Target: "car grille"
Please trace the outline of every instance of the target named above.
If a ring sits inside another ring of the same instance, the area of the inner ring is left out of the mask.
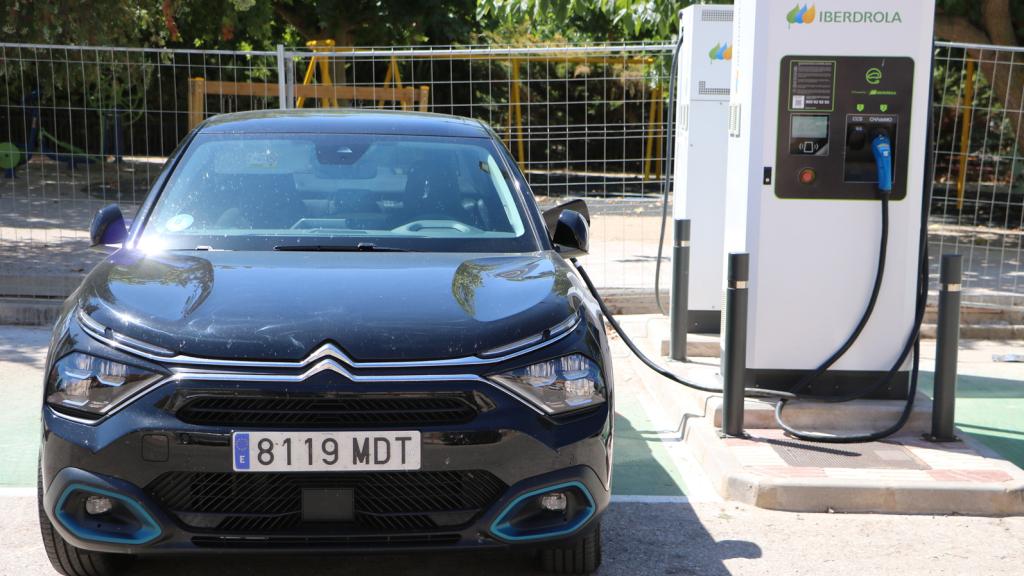
[[[242,538],[227,536],[198,536],[191,539],[196,546],[210,548],[245,548],[249,549],[272,548],[347,548],[392,546],[397,547],[436,546],[457,544],[460,538],[459,534],[403,534],[401,535],[351,535],[335,536],[331,535],[317,536],[265,536]]]
[[[487,471],[419,471],[330,474],[263,473],[196,473],[172,472],[163,474],[146,487],[146,491],[185,524],[197,530],[238,534],[293,532],[305,536],[311,533],[354,534],[427,531],[466,524],[494,502],[508,487],[500,480]],[[354,522],[304,522],[302,518],[302,492],[303,488],[352,488],[354,492]]]
[[[184,422],[201,425],[274,428],[289,427],[344,429],[354,427],[416,427],[459,424],[472,420],[477,415],[477,409],[470,396],[462,394],[402,395],[379,395],[318,396],[200,396],[187,400],[177,411],[177,417]]]

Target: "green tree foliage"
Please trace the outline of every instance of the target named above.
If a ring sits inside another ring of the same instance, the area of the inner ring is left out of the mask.
[[[692,0],[8,0],[0,11],[0,31],[5,41],[56,44],[266,49],[278,43],[299,44],[312,39],[334,38],[339,45],[401,45],[421,43],[441,44],[469,42],[486,30],[492,35],[515,37],[526,27],[530,38],[540,40],[596,41],[601,40],[667,40],[677,31],[677,12]],[[938,30],[951,40],[987,39],[995,43],[1016,43],[1024,37],[1024,0],[938,0]]]
[[[143,7],[141,2],[126,2],[122,0],[8,0],[5,7],[0,8],[0,32],[5,41],[12,42],[94,45],[138,45],[154,39],[146,37],[145,31],[155,29],[161,24],[153,20],[159,18],[159,5],[156,0],[148,2],[149,7]]]
[[[692,3],[702,3],[695,0],[480,0],[477,4],[478,15],[482,18],[492,17],[504,26],[514,26],[525,21],[541,33],[555,31],[571,39],[601,41],[667,41],[677,32],[679,11]],[[732,0],[704,0],[705,4],[732,4]]]
[[[308,40],[332,38],[340,45],[403,45],[417,43],[446,43],[464,41],[479,29],[473,0],[132,0],[10,0],[10,4],[0,11],[0,28],[6,41],[57,44],[263,49],[278,43],[300,44]]]
[[[542,36],[563,35],[570,39],[589,40],[653,40],[669,38],[677,29],[677,11],[691,3],[687,1],[659,0],[482,0],[476,4],[479,18],[495,18],[501,25],[510,27],[528,21],[531,27]]]

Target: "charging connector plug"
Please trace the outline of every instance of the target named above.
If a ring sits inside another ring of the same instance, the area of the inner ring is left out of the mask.
[[[872,139],[871,146],[877,169],[878,189],[884,193],[891,193],[893,180],[892,173],[892,156],[891,143],[889,138],[885,133],[880,133]]]

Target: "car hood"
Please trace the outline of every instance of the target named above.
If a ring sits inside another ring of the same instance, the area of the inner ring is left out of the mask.
[[[120,334],[182,354],[214,358],[300,360],[327,341],[335,344],[355,360],[418,360],[454,358],[473,355],[535,335],[566,319],[591,298],[571,267],[554,252],[519,254],[267,252],[176,252],[154,253],[123,249],[96,266],[77,293],[78,306],[93,319]]]

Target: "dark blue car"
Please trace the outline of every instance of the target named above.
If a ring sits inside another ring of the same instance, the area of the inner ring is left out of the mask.
[[[54,333],[47,362],[39,486],[42,535],[51,563],[67,576],[103,576],[122,572],[129,558],[150,554],[294,552],[392,552],[514,548],[537,554],[546,570],[588,574],[601,563],[600,518],[610,499],[613,410],[612,369],[601,314],[569,260],[587,252],[588,213],[580,201],[541,213],[518,166],[489,127],[473,120],[430,114],[341,111],[275,111],[217,116],[197,127],[169,160],[129,228],[114,205],[98,213],[91,230],[93,244],[110,252],[67,301]]]

